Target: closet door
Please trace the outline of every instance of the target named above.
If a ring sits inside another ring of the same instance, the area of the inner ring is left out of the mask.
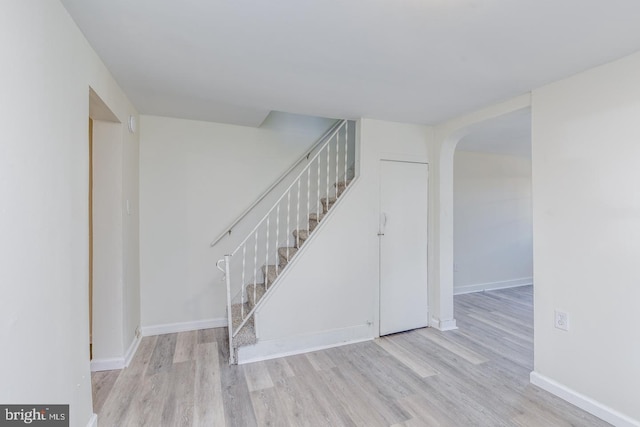
[[[417,328],[428,326],[427,259],[428,170],[428,164],[381,160],[380,217],[380,336]]]

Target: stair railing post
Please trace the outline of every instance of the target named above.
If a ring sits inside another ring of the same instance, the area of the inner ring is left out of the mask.
[[[229,346],[229,351],[230,357],[229,364],[236,364],[236,357],[235,352],[233,349],[233,328],[232,313],[231,290],[231,284],[230,267],[231,255],[224,255],[225,267],[225,279],[227,291],[228,322]]]

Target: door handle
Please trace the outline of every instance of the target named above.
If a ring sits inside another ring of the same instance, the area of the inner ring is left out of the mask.
[[[378,236],[384,236],[387,222],[387,216],[385,212],[381,213],[381,222],[380,231],[378,234]]]

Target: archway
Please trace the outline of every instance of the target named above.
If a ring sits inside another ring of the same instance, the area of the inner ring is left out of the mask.
[[[435,177],[432,181],[432,196],[435,200],[431,226],[434,231],[433,236],[430,263],[433,267],[430,273],[430,283],[434,284],[430,290],[430,309],[431,315],[430,326],[442,330],[457,329],[454,313],[453,302],[454,275],[454,238],[453,205],[454,156],[456,147],[460,140],[487,121],[517,111],[530,108],[531,102],[530,93],[517,97],[449,121],[435,127],[434,131],[435,141],[434,149],[437,162],[434,173]]]

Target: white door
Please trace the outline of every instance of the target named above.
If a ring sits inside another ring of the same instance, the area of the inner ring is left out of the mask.
[[[380,216],[380,336],[427,326],[428,322],[427,261],[428,165],[423,163],[418,163],[381,160]]]

